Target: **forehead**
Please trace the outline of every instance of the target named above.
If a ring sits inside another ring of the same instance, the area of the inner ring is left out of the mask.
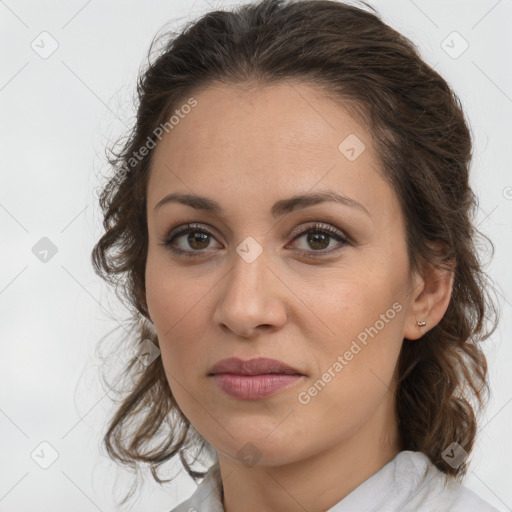
[[[208,196],[215,193],[220,200],[225,199],[236,190],[244,199],[244,203],[260,209],[262,203],[270,203],[296,193],[302,193],[317,188],[330,189],[353,197],[368,207],[377,206],[389,211],[394,200],[392,191],[379,174],[379,162],[366,128],[326,95],[322,90],[311,85],[285,82],[260,88],[234,85],[215,85],[192,95],[197,103],[161,140],[154,151],[148,193],[148,206],[156,204],[163,195],[177,189]]]
[[[318,88],[313,85],[289,82],[281,82],[276,84],[263,86],[235,85],[217,85],[209,87],[194,95],[197,104],[190,113],[184,116],[168,135],[166,147],[177,152],[176,159],[183,155],[180,149],[191,144],[199,151],[206,151],[218,148],[246,153],[257,152],[259,161],[268,155],[273,159],[279,156],[290,157],[303,151],[328,155],[336,159],[339,155],[338,145],[348,135],[358,133],[360,139],[368,139],[365,128]],[[187,155],[188,161],[196,155]],[[224,157],[230,156],[224,150]]]

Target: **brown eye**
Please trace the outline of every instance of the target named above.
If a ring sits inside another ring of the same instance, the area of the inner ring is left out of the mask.
[[[306,246],[298,249],[300,252],[319,253],[329,253],[334,252],[329,247],[331,241],[337,241],[339,246],[344,246],[350,242],[337,230],[327,225],[317,225],[319,224],[302,229],[294,238],[294,241],[304,237]],[[335,243],[333,247],[337,247]]]
[[[202,232],[197,231],[193,231],[188,234],[187,241],[190,246],[191,247],[196,250],[199,250],[207,248],[209,244],[209,234]]]
[[[191,256],[200,256],[206,252],[210,247],[210,241],[216,240],[213,234],[206,228],[201,225],[186,224],[176,229],[171,231],[163,245],[167,247],[174,253],[178,255]],[[317,224],[302,229],[294,236],[293,241],[304,238],[306,247],[298,248],[299,252],[307,255],[318,256],[326,255],[336,251],[351,242],[339,231],[329,225]],[[181,242],[182,246],[180,248],[178,242]],[[331,245],[334,240],[335,244]]]
[[[214,239],[213,233],[203,227],[200,228],[194,225],[188,224],[174,230],[173,230],[162,245],[166,246],[173,252],[180,255],[195,256],[202,255],[209,246],[212,238]],[[181,247],[177,247],[177,242],[181,242],[181,240],[186,240]]]

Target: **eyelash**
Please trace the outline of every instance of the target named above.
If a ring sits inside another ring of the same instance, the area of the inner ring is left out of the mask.
[[[331,226],[317,223],[317,224],[300,229],[293,238],[292,242],[306,234],[313,233],[323,233],[341,243],[341,246],[336,249],[323,250],[319,251],[313,251],[295,250],[299,253],[314,257],[329,255],[342,249],[346,245],[350,245],[351,242],[337,230]],[[186,224],[176,229],[172,229],[168,235],[165,242],[158,244],[165,247],[175,254],[191,257],[201,256],[207,250],[186,251],[172,247],[172,243],[180,236],[193,232],[197,232],[209,235],[215,239],[215,235],[207,229],[200,227],[196,224]]]

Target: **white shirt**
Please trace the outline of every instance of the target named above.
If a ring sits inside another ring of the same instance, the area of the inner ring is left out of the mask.
[[[450,481],[444,489],[445,474],[436,467],[424,453],[411,451],[402,451],[393,459],[326,512],[500,512],[472,491],[456,481]],[[221,497],[222,484],[218,462],[209,468],[204,478],[190,498],[174,508],[171,512],[224,512]]]

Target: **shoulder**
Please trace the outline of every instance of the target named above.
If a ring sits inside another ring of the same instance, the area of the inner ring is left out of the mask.
[[[471,490],[461,484],[457,484],[453,492],[448,494],[446,498],[447,502],[447,511],[454,512],[464,512],[470,510],[480,512],[499,512],[498,510],[480,497]]]
[[[449,512],[464,512],[468,511],[483,512],[500,512],[484,500],[474,492],[460,483],[456,482],[452,482],[445,485],[438,485],[436,490],[437,492],[433,499],[437,510]]]
[[[218,462],[216,462],[207,472],[195,491],[189,498],[170,511],[171,512],[224,512],[221,499],[221,488],[222,484]]]
[[[480,497],[474,492],[456,480],[448,477],[430,462],[427,456],[418,452],[408,452],[409,459],[405,465],[411,464],[424,467],[425,469],[421,476],[421,480],[411,500],[405,510],[418,512],[419,511],[424,512],[435,510],[439,512],[500,512]]]

